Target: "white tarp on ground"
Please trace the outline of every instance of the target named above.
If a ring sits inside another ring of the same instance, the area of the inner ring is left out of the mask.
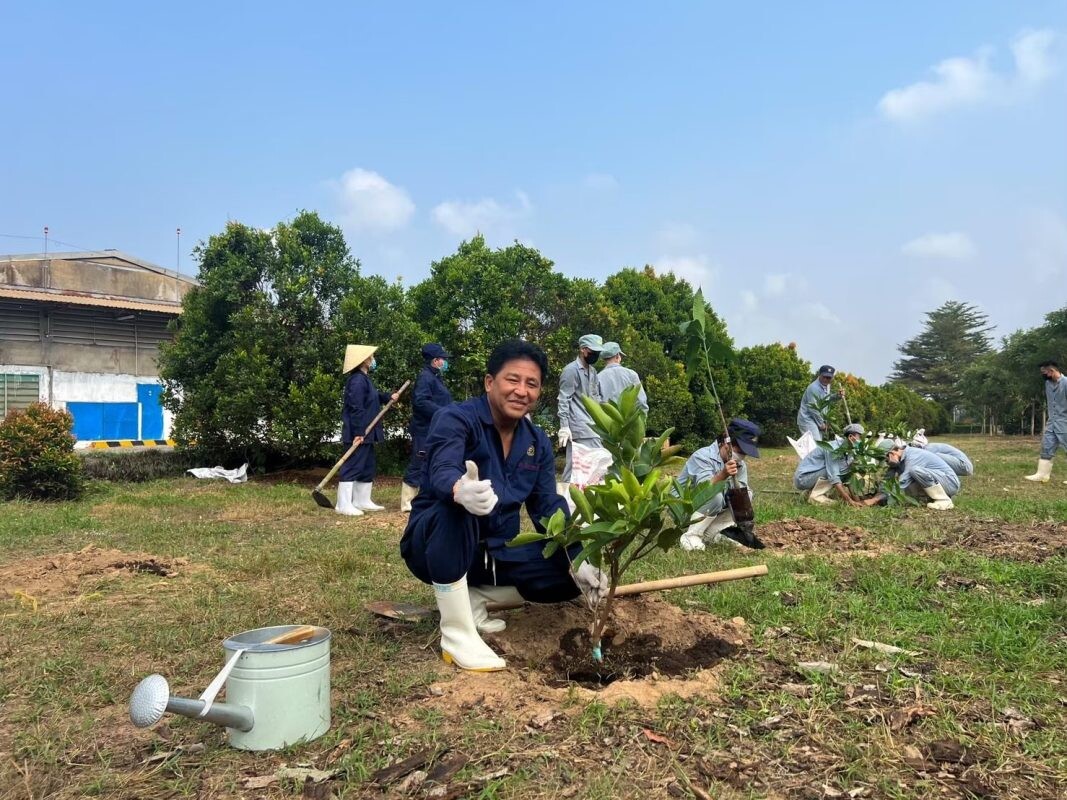
[[[218,466],[211,468],[191,468],[186,471],[199,479],[223,479],[235,484],[247,482],[247,462],[237,469],[228,470]]]

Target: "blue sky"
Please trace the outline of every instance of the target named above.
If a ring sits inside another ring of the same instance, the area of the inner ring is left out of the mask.
[[[477,229],[496,246],[518,239],[538,248],[564,273],[602,279],[621,268],[652,263],[701,285],[740,344],[796,340],[803,355],[880,381],[891,371],[898,343],[918,332],[923,313],[952,298],[978,304],[1003,333],[1039,324],[1043,314],[1067,303],[1067,3],[991,2],[769,3],[748,9],[725,3],[492,3],[180,4],[6,4],[0,19],[5,34],[0,56],[5,117],[0,136],[0,252],[39,252],[41,230],[80,249],[115,248],[174,268],[177,226],[182,227],[182,270],[193,271],[191,248],[233,219],[266,228],[306,207],[340,224],[364,270],[413,283]]]

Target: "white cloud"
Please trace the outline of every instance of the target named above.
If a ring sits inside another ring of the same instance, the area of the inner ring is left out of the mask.
[[[681,256],[664,256],[653,262],[659,272],[672,272],[676,277],[686,280],[695,288],[702,288],[707,299],[714,305],[716,300],[711,296],[719,274],[719,269],[710,263],[710,259],[704,254]]]
[[[977,249],[967,234],[960,232],[951,232],[947,233],[930,233],[916,238],[904,244],[900,251],[906,255],[929,258],[936,258],[956,260],[968,260],[975,256]]]
[[[933,79],[918,82],[886,92],[878,103],[879,111],[887,118],[898,123],[907,123],[955,108],[977,105],[996,100],[1009,103],[1020,95],[1021,90],[1043,83],[1055,72],[1055,65],[1052,50],[1057,38],[1053,31],[1045,29],[1034,31],[1022,31],[1010,44],[1014,60],[1014,72],[999,73],[991,64],[994,48],[985,45],[972,57],[956,57],[945,59],[932,67]]]
[[[699,244],[701,236],[698,230],[688,223],[668,221],[661,226],[658,232],[658,238],[662,247],[668,251],[675,252],[695,249]]]
[[[332,183],[337,195],[342,225],[346,229],[374,232],[384,232],[400,228],[408,223],[415,211],[415,205],[405,190],[392,184],[378,173],[360,168],[356,168],[345,172],[339,180]]]
[[[780,273],[767,275],[764,280],[764,290],[767,295],[772,296],[779,296],[784,294],[786,290],[789,278],[789,274]]]
[[[593,191],[600,192],[612,192],[619,188],[619,182],[613,175],[606,173],[588,173],[582,180],[582,184],[583,188]]]
[[[1026,258],[1035,279],[1042,282],[1067,276],[1067,220],[1051,210],[1043,209],[1031,213],[1026,221],[1024,233],[1026,244]]]
[[[841,320],[828,306],[821,302],[807,302],[801,306],[804,316],[818,321],[836,324],[840,324]]]
[[[1021,32],[1013,41],[1011,47],[1014,57],[1019,80],[1024,83],[1035,84],[1043,82],[1054,74],[1056,68],[1051,52],[1057,37],[1053,31],[1046,29],[1034,31],[1030,30]]]
[[[742,306],[744,310],[750,312],[755,310],[758,306],[758,299],[756,294],[750,290],[744,290],[741,292]]]
[[[516,191],[516,204],[510,205],[501,203],[492,198],[485,198],[471,202],[456,200],[443,202],[434,207],[432,214],[434,221],[452,234],[467,237],[479,232],[485,235],[505,236],[512,233],[515,225],[532,212],[532,205],[527,195],[521,191]]]

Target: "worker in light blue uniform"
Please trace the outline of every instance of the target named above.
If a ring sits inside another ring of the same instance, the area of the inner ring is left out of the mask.
[[[973,464],[967,455],[961,450],[947,443],[939,442],[932,442],[922,448],[927,452],[936,454],[946,462],[956,475],[960,477],[973,476],[974,472]]]
[[[830,495],[833,490],[850,506],[863,506],[862,502],[855,498],[843,481],[843,477],[851,464],[851,457],[846,455],[836,455],[832,449],[818,446],[802,459],[794,474],[793,483],[797,490],[809,492],[808,499],[812,504],[825,505],[835,502]],[[851,442],[859,441],[865,431],[860,424],[850,424],[844,428],[845,438]],[[845,440],[838,437],[831,443],[835,447],[840,446]]]
[[[412,398],[413,413],[409,429],[411,437],[411,455],[401,488],[401,512],[410,512],[412,500],[418,494],[425,460],[425,442],[433,416],[441,408],[452,403],[452,397],[442,378],[443,373],[447,371],[449,355],[441,344],[431,343],[423,346],[421,351],[424,361],[424,366],[416,380]]]
[[[626,353],[621,350],[621,346],[616,342],[605,342],[601,351],[601,358],[606,363],[598,374],[598,380],[602,401],[617,401],[625,389],[634,386],[638,386],[639,390],[637,402],[639,408],[647,414],[649,408],[646,393],[639,375],[633,370],[623,366],[621,362]]]
[[[955,507],[951,498],[957,494],[960,488],[960,480],[953,468],[939,455],[922,448],[893,443],[886,455],[886,461],[890,468],[898,474],[901,489],[913,496],[928,499],[927,508],[938,510],[949,510]],[[879,494],[865,501],[865,505],[874,505],[883,504],[888,500],[884,494]]]
[[[538,403],[548,359],[538,346],[516,339],[497,346],[488,359],[484,396],[447,406],[434,415],[427,438],[424,474],[399,549],[411,572],[420,580],[433,585],[441,617],[442,653],[445,660],[469,671],[503,670],[505,664],[480,637],[480,633],[502,630],[504,621],[487,617],[486,606],[489,602],[561,602],[583,594],[593,603],[607,594],[608,578],[586,561],[571,575],[567,553],[560,551],[545,559],[543,542],[508,548],[507,543],[520,532],[520,511],[524,505],[536,528],[543,531],[541,520],[561,510],[569,516],[567,502],[555,491],[553,446],[546,434],[525,416]]]
[[[831,393],[830,386],[836,371],[831,365],[823,365],[819,369],[816,378],[806,389],[802,397],[797,416],[797,424],[801,433],[810,432],[816,441],[822,441],[827,431],[826,421],[823,416],[813,405],[814,401],[828,398],[832,401],[836,401],[844,396],[844,389]]]
[[[756,441],[761,429],[754,422],[734,417],[728,425],[730,444],[725,441],[726,435],[720,435],[713,444],[697,450],[688,459],[678,476],[679,483],[696,485],[702,483],[723,483],[735,477],[740,488],[747,489],[751,498],[752,492],[749,486],[746,457],[760,458]],[[750,547],[759,547],[754,536],[745,536],[737,527],[725,493],[718,493],[694,515],[694,521],[680,539],[680,546],[685,550],[705,550],[705,542],[716,542],[722,537]]]
[[[397,395],[378,391],[371,380],[369,373],[376,368],[375,352],[378,346],[360,345],[347,345],[342,373],[347,375],[343,398],[342,421],[342,444],[347,450],[356,438],[363,438],[363,442],[342,465],[339,474],[337,512],[345,515],[358,516],[367,511],[379,511],[385,508],[373,502],[371,492],[376,471],[375,444],[385,440],[380,422],[368,435],[366,429],[378,414],[382,404],[396,399]]]
[[[1045,361],[1039,367],[1045,382],[1045,390],[1047,405],[1047,420],[1043,435],[1037,471],[1033,475],[1025,476],[1027,480],[1045,483],[1051,480],[1052,460],[1057,449],[1062,448],[1067,452],[1067,383],[1056,361]]]
[[[592,427],[592,420],[579,398],[586,396],[598,401],[602,401],[597,372],[593,365],[599,360],[603,345],[603,339],[597,334],[587,334],[580,337],[578,358],[564,367],[560,374],[557,407],[559,423],[558,437],[559,447],[567,449],[560,490],[564,493],[572,475],[573,444],[578,443],[588,447],[601,447],[601,440]]]

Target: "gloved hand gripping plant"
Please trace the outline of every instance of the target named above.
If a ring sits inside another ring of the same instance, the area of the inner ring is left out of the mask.
[[[646,415],[637,404],[639,387],[629,387],[616,402],[599,403],[588,397],[581,398],[605,447],[614,459],[603,483],[582,489],[572,484],[569,491],[575,509],[569,520],[562,511],[543,521],[545,533],[521,533],[509,543],[516,546],[547,539],[544,554],[547,558],[562,547],[569,554],[574,572],[590,572],[588,564],[600,570],[607,579],[606,593],[599,585],[585,594],[593,612],[591,635],[594,661],[603,661],[601,642],[622,576],[635,562],[658,549],[666,551],[677,545],[694,512],[727,488],[727,484],[686,486],[663,472],[665,468],[682,462],[675,454],[679,448],[666,446],[673,427],[655,438],[646,438]],[[578,579],[579,586],[589,585],[591,581]]]

